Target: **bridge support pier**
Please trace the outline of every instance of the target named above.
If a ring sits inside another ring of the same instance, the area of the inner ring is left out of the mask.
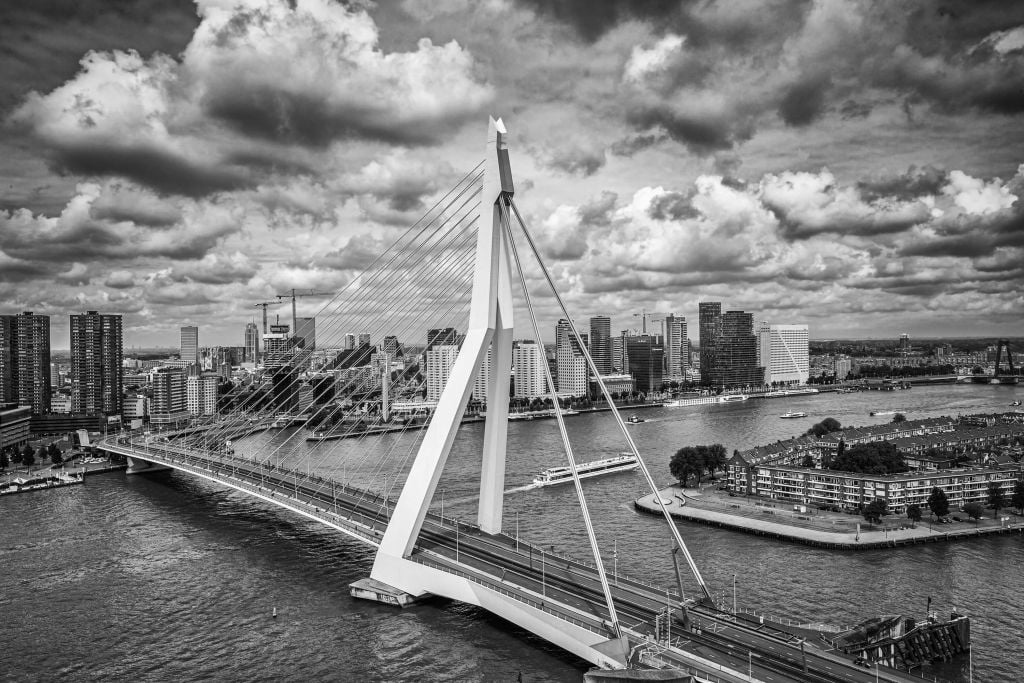
[[[161,471],[170,471],[172,468],[145,460],[135,456],[127,456],[127,462],[128,466],[125,474],[136,474],[149,473]]]
[[[404,607],[417,603],[429,597],[430,593],[423,593],[419,595],[413,595],[404,591],[372,578],[364,578],[350,584],[350,593],[352,597],[380,602],[386,604]]]

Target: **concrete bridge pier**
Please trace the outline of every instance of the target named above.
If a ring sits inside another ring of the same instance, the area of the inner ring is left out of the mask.
[[[170,471],[172,468],[154,463],[135,456],[127,456],[127,462],[128,466],[125,474],[138,474],[162,471]]]

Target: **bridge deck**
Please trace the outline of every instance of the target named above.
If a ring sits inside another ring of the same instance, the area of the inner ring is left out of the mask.
[[[679,605],[680,596],[633,578],[613,576],[612,591],[625,631],[633,643],[650,642],[652,655],[662,662],[725,681],[744,680],[728,673],[752,671],[759,679],[826,682],[875,681],[875,671],[860,669],[835,654],[808,647],[802,655],[797,638],[769,626],[752,625],[709,606],[698,605],[690,609],[691,629],[673,623],[674,642],[671,649],[653,645],[655,615],[668,604]],[[560,619],[610,638],[608,615],[596,569],[591,563],[548,552],[513,535],[484,533],[474,526],[429,513],[409,560],[456,575]],[[115,443],[109,439],[100,445],[105,450],[171,467],[219,483],[315,519],[369,545],[378,546],[395,503],[376,494],[335,481],[228,454],[201,451],[168,443]],[[923,679],[881,668],[877,681],[919,681]]]

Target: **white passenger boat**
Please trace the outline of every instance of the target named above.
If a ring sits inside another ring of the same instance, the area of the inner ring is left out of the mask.
[[[792,411],[787,412],[787,413],[780,415],[780,418],[786,419],[801,418],[809,416],[806,412]]]
[[[745,394],[729,394],[727,395],[720,395],[717,399],[719,403],[728,403],[739,402],[748,400],[749,396]]]
[[[579,478],[585,478],[631,470],[639,466],[637,458],[633,454],[625,453],[618,456],[576,465]],[[569,466],[559,466],[546,469],[532,482],[537,486],[547,486],[572,481],[572,474]]]

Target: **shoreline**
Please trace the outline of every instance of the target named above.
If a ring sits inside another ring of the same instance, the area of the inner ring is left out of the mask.
[[[1017,521],[1007,524],[960,522],[955,529],[937,529],[922,522],[911,528],[908,522],[898,527],[869,528],[858,531],[849,529],[837,530],[822,528],[823,523],[815,523],[810,516],[793,513],[786,517],[784,508],[762,506],[762,512],[778,519],[770,520],[713,508],[721,504],[704,500],[704,492],[699,490],[682,489],[676,484],[658,491],[673,518],[816,547],[837,550],[858,550],[902,547],[924,543],[945,542],[991,535],[1013,533],[1024,534],[1024,521],[1019,516]],[[649,494],[634,500],[634,507],[643,513],[660,515],[661,511],[655,499],[655,494]],[[828,517],[829,521],[839,519],[848,523],[850,519]]]

